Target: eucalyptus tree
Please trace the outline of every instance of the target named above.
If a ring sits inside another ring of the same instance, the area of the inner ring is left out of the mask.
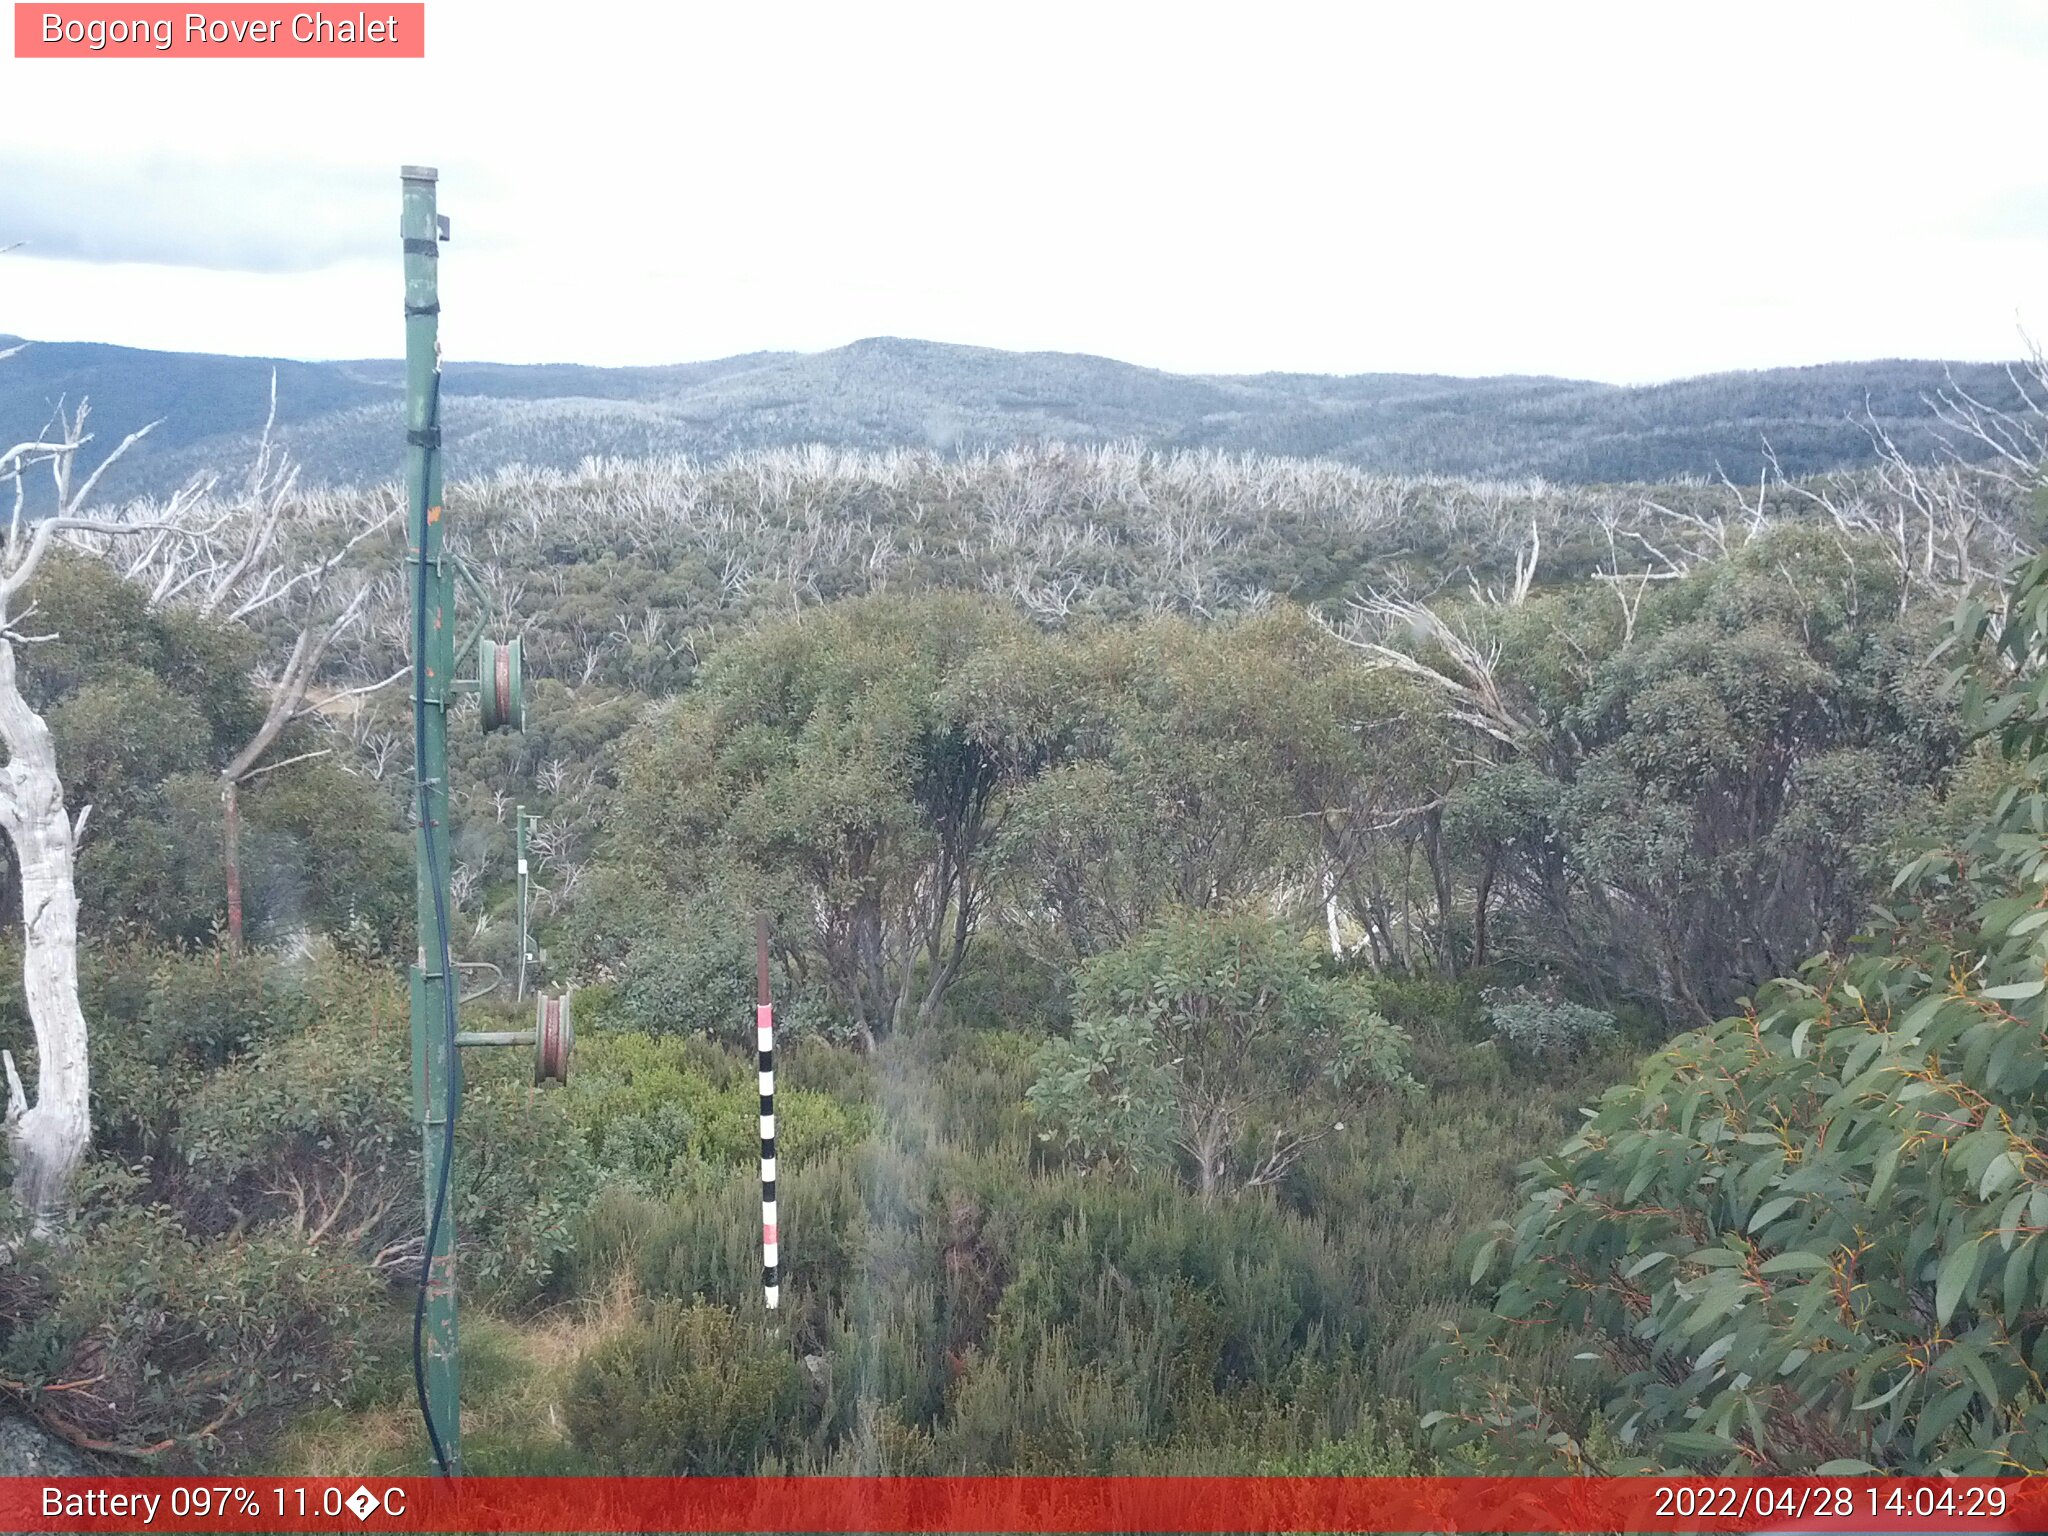
[[[1529,581],[1464,602],[1368,597],[1345,635],[1375,670],[1417,687],[1448,736],[1454,768],[1442,790],[1440,835],[1423,845],[1437,888],[1444,957],[1541,959],[1570,971],[1583,987],[1638,997],[1689,1023],[1705,1022],[1763,979],[1853,932],[1876,873],[1872,860],[1891,823],[1946,772],[1957,750],[1954,723],[1925,660],[1934,618],[1923,604],[1901,610],[1900,579],[1883,546],[1822,525],[1762,523],[1731,538],[1727,554],[1670,567],[1671,581],[1578,583],[1542,590]]]
[[[289,726],[317,712],[309,697],[335,644],[366,623],[381,584],[354,563],[359,548],[380,538],[396,521],[397,501],[392,497],[306,496],[298,488],[298,469],[273,441],[277,381],[273,372],[268,416],[244,484],[234,496],[216,497],[213,480],[189,489],[182,514],[135,551],[103,542],[102,554],[148,592],[151,608],[179,608],[207,621],[264,634],[283,655],[268,668],[263,717],[218,767],[228,942],[239,947],[244,937],[240,796],[251,780],[332,750],[315,746],[281,759],[273,755]],[[324,691],[316,706],[332,709],[346,699],[378,691],[410,674],[407,665],[374,681]]]
[[[809,610],[730,642],[709,663],[697,687],[656,712],[626,748],[612,862],[648,869],[674,893],[712,886],[731,904],[764,903],[777,912],[777,939],[796,978],[821,988],[867,1042],[937,1010],[963,962],[987,904],[990,850],[1006,815],[1005,789],[1036,772],[1059,750],[1066,691],[1043,640],[1018,617],[963,595],[866,598]]]
[[[1918,608],[1900,616],[1898,575],[1866,545],[1845,544],[1818,528],[1776,529],[1666,590],[1633,645],[1603,658],[1563,717],[1574,741],[1569,780],[1552,824],[1570,849],[1580,930],[1607,954],[1606,973],[1627,989],[1657,998],[1692,1022],[1705,1022],[1762,982],[1821,950],[1840,948],[1861,925],[1878,873],[1878,850],[1907,808],[1941,784],[1959,746],[1956,722],[1925,656],[1934,643],[1934,617]]]
[[[1207,626],[1171,617],[1077,636],[1070,644],[1075,722],[1069,751],[1018,792],[1002,844],[1006,891],[1017,923],[1060,962],[1123,945],[1165,909],[1226,906],[1255,899],[1313,911],[1357,850],[1334,835],[1374,755],[1373,686],[1298,608],[1283,604],[1264,614]]]
[[[1417,1090],[1406,1069],[1407,1038],[1374,1009],[1369,988],[1357,978],[1324,977],[1284,926],[1252,911],[1168,911],[1128,943],[1087,960],[1077,973],[1073,1035],[1046,1047],[1029,1099],[1048,1140],[1057,1138],[1084,1156],[1182,1169],[1206,1202],[1226,1190],[1263,1188],[1280,1182],[1312,1146],[1343,1131],[1372,1092]]]
[[[1729,1471],[2037,1473],[2048,1467],[2048,1409],[2039,1386],[2048,1363],[2048,1167],[2039,1150],[2048,1118],[2048,909],[2041,898],[2048,796],[2048,555],[2034,556],[2000,595],[1967,603],[1955,639],[1983,649],[1950,657],[1977,754],[1933,824],[1940,830],[1903,856],[1871,941],[1773,978],[1737,1015],[1677,1041],[1604,1099],[1563,1149],[1530,1165],[1521,1213],[1478,1237],[1470,1272],[1490,1287],[1491,1311],[1438,1357],[1440,1404],[1430,1419],[1445,1449],[1480,1439],[1530,1458],[1615,1470],[1686,1462]],[[1604,1403],[1594,1416],[1563,1414],[1519,1389],[1504,1337],[1569,1340],[1602,1380]]]

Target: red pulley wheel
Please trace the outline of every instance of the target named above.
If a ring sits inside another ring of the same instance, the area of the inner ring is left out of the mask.
[[[480,639],[478,658],[478,693],[483,729],[487,732],[523,730],[524,720],[522,671],[520,642],[517,638],[502,642]]]
[[[493,687],[496,706],[495,719],[508,722],[512,720],[511,652],[509,646],[497,646],[495,650],[495,661]]]
[[[566,1083],[573,1036],[570,995],[552,997],[542,993],[537,1002],[535,1045],[535,1080],[537,1084],[552,1081]]]

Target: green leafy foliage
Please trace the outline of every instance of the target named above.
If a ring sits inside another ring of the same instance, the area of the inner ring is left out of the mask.
[[[1424,839],[1449,952],[1568,975],[1580,995],[1644,1003],[1685,1024],[1704,1024],[1762,983],[1822,949],[1839,948],[1859,929],[1895,836],[1955,764],[1963,735],[1931,659],[1939,618],[1874,541],[1792,524],[1760,532],[1732,552],[1654,590],[1645,582],[1638,607],[1574,582],[1509,605],[1447,606],[1445,623],[1490,657],[1492,695],[1515,725],[1501,741],[1468,726],[1463,750],[1437,770],[1444,800],[1441,846]],[[1458,670],[1434,645],[1401,640],[1426,668]]]
[[[1609,1091],[1577,1137],[1530,1167],[1523,1214],[1485,1236],[1471,1263],[1497,1287],[1490,1318],[1440,1359],[1453,1381],[1437,1423],[1446,1448],[1493,1437],[1535,1456],[1585,1457],[1594,1422],[1564,1423],[1514,1390],[1499,1340],[1516,1331],[1580,1337],[1607,1373],[1605,1418],[1622,1463],[1791,1471],[1860,1464],[1907,1472],[2003,1473],[2048,1467],[2048,1331],[2041,1326],[2048,1176],[2038,1152],[2048,1069],[2048,913],[2040,896],[2048,812],[2047,556],[2019,571],[2003,619],[1966,613],[1963,636],[1990,635],[1994,659],[1965,666],[1972,726],[1998,740],[2005,784],[1954,845],[1927,849],[1900,869],[1882,942],[1767,985],[1743,1014],[1673,1043],[1631,1083]]]
[[[1926,574],[1879,538],[1752,523],[1804,517],[1806,488],[1766,487],[1737,531],[1719,487],[1662,487],[1654,517],[1635,493],[1397,481],[1321,465],[1034,449],[1028,454],[858,459],[793,454],[716,465],[593,465],[454,488],[472,552],[489,549],[535,671],[529,735],[476,735],[456,720],[452,851],[465,959],[513,960],[511,808],[541,816],[533,860],[542,975],[578,983],[581,1039],[566,1091],[535,1092],[516,1053],[470,1053],[455,1194],[476,1393],[533,1395],[532,1434],[487,1444],[551,1470],[1308,1471],[1320,1474],[1499,1463],[1976,1466],[2026,1458],[2040,1366],[2026,1039],[1991,1022],[2031,1021],[2039,979],[1984,937],[1995,904],[2028,896],[2011,862],[2039,844],[2034,782],[1982,750],[1967,754],[1926,659]],[[104,573],[62,576],[67,638],[25,656],[75,782],[96,805],[82,875],[96,1056],[94,1247],[39,1255],[1,1314],[5,1391],[55,1423],[67,1385],[120,1340],[101,1416],[77,1428],[207,1450],[337,1397],[412,1443],[401,1342],[417,1255],[418,1133],[406,1090],[403,695],[369,694],[331,749],[246,787],[242,843],[255,953],[203,947],[216,915],[221,750],[254,723],[245,642],[155,614]],[[1899,827],[1951,837],[1890,899],[1891,953],[1830,965],[1759,994],[1753,1014],[1686,1039],[1530,1176],[1521,1220],[1455,1254],[1458,1237],[1511,1204],[1514,1169],[1618,1070],[1632,1040],[1664,1041],[1817,947],[1840,951],[1881,886]],[[1524,525],[1541,525],[1543,583],[1504,603],[1477,592],[1447,609],[1515,727],[1493,737],[1443,707],[1445,674],[1373,670],[1345,640],[1385,642],[1441,668],[1447,627],[1377,633],[1338,616],[1362,589],[1454,591],[1512,566]],[[760,1327],[752,918],[774,914],[781,1083],[783,1314]],[[1405,1408],[1467,1281],[1495,1282],[1499,1314],[1434,1361],[1446,1386],[1426,1453]],[[1634,590],[1583,578],[1637,538],[1669,545],[1691,573]],[[366,624],[351,673],[386,674],[392,625]],[[1981,1010],[1904,1023],[1936,991]],[[2008,939],[2032,942],[2032,904],[1997,909]],[[266,1313],[251,1277],[275,1269],[279,1310]]]
[[[1361,722],[1387,703],[1386,692],[1300,609],[1286,608],[1227,624],[1201,625],[1171,617],[1058,642],[1068,723],[1059,754],[1011,796],[999,848],[1007,886],[1021,906],[1048,914],[1040,925],[1016,924],[1039,950],[1063,964],[1127,942],[1167,909],[1224,906],[1273,897],[1322,855],[1326,818],[1355,799],[1355,786],[1381,772],[1364,745]]]
[[[1405,1395],[1408,1371],[1462,1284],[1449,1259],[1462,1226],[1506,1197],[1521,1144],[1558,1134],[1586,1077],[1562,1062],[1558,1088],[1511,1080],[1490,1044],[1454,1048],[1453,1038],[1483,1032],[1472,987],[1410,984],[1398,1003],[1418,1034],[1416,1054],[1447,1065],[1430,1101],[1389,1093],[1351,1131],[1312,1146],[1283,1184],[1210,1203],[1173,1170],[1081,1171],[1040,1142],[1019,1104],[1037,1073],[1037,1038],[961,1021],[891,1037],[868,1055],[801,1041],[781,1069],[792,1085],[864,1115],[860,1141],[800,1155],[784,1146],[779,1190],[785,1275],[774,1348],[756,1339],[759,1180],[750,1156],[677,1155],[659,1180],[619,1181],[597,1197],[582,1224],[568,1283],[581,1294],[641,1296],[655,1305],[620,1327],[602,1376],[585,1375],[578,1443],[636,1470],[727,1454],[683,1407],[664,1431],[654,1401],[670,1389],[707,1400],[763,1377],[802,1386],[791,1437],[759,1444],[753,1465],[812,1471],[985,1472],[1356,1470],[1420,1467],[1412,1420],[1388,1400]],[[679,1365],[647,1383],[629,1361],[650,1316],[678,1317],[694,1306],[715,1315],[704,1327],[731,1356],[732,1383]],[[747,1072],[744,1056],[674,1037],[627,1043],[636,1087],[702,1101],[697,1080]],[[600,1447],[599,1404],[622,1403],[647,1436],[630,1454]],[[623,1109],[629,1084],[613,1084],[599,1095]],[[783,1106],[778,1125],[791,1135],[799,1113]]]
[[[1591,1052],[1612,1047],[1620,1039],[1616,1021],[1611,1014],[1557,996],[1527,994],[1522,990],[1489,989],[1486,994],[1488,1022],[1495,1038],[1508,1055],[1523,1065],[1576,1059]]]
[[[1405,1068],[1407,1038],[1371,1008],[1370,992],[1356,980],[1317,976],[1308,957],[1269,920],[1252,914],[1172,913],[1124,946],[1084,963],[1077,977],[1073,1036],[1047,1046],[1029,1101],[1054,1134],[1085,1154],[1111,1154],[1138,1167],[1185,1163],[1204,1198],[1227,1186],[1260,1187],[1281,1180],[1306,1149],[1343,1128],[1371,1089],[1419,1090]]]
[[[134,944],[87,951],[86,994],[94,1021],[96,1153],[75,1219],[56,1244],[37,1246],[0,1291],[0,1390],[71,1438],[183,1460],[260,1442],[293,1413],[342,1395],[366,1361],[366,1328],[417,1268],[420,1219],[419,1129],[411,1101],[403,991],[385,968],[323,949],[296,961],[260,952],[181,953]],[[517,1305],[543,1294],[563,1265],[598,1175],[582,1137],[556,1099],[537,1097],[516,1062],[472,1062],[459,1137],[454,1203],[466,1286],[473,1297]]]
[[[366,1267],[395,1279],[414,1260],[420,1192],[418,1124],[411,1098],[406,1004],[399,982],[380,966],[328,950],[294,962],[259,952],[178,954],[133,947],[89,956],[99,1046],[96,1119],[105,1152],[147,1166],[152,1189],[200,1235],[228,1234],[251,1223],[275,1223],[317,1246],[352,1253]],[[467,1061],[468,1090],[459,1129],[461,1178],[454,1192],[466,1274],[485,1288],[518,1298],[541,1290],[570,1242],[573,1220],[596,1174],[580,1137],[555,1097],[535,1097],[520,1064],[498,1056]]]
[[[290,940],[303,933],[356,933],[359,947],[389,955],[406,954],[414,913],[411,849],[402,821],[389,798],[324,758],[262,775],[241,791],[242,837],[240,850],[250,937],[255,940]],[[216,831],[220,806],[217,786],[210,786],[211,829]],[[206,874],[208,907],[214,899],[210,861],[193,860]]]
[[[50,723],[69,803],[93,808],[76,866],[83,921],[90,932],[202,943],[225,917],[224,834],[218,772],[261,724],[264,706],[248,680],[256,648],[250,637],[182,611],[150,608],[145,592],[99,561],[60,553],[37,576],[38,603],[61,618],[55,640],[23,649],[23,693]],[[284,938],[302,929],[333,930],[358,916],[379,945],[391,944],[411,906],[410,862],[400,807],[365,779],[345,772],[328,757],[316,757],[262,776],[246,787],[242,800],[245,909],[252,939]],[[320,750],[304,726],[289,729],[272,754],[276,761]],[[12,879],[0,884],[0,914],[18,918],[19,894]]]
[[[581,1036],[567,1098],[569,1114],[588,1139],[593,1156],[603,1165],[657,1189],[665,1188],[681,1164],[699,1163],[725,1167],[753,1166],[759,1157],[758,1090],[750,1065],[732,1052],[699,1039],[603,1032]],[[873,1116],[862,1104],[791,1084],[778,1087],[778,1150],[783,1158],[799,1163],[852,1148],[872,1130]],[[804,1049],[841,1054],[821,1042]]]
[[[933,596],[903,602],[852,602],[763,629],[723,650],[699,686],[637,739],[626,755],[621,842],[672,891],[710,884],[729,908],[742,912],[765,903],[781,915],[775,931],[783,959],[801,978],[815,977],[835,1008],[872,1040],[914,1016],[929,1019],[964,960],[984,895],[995,793],[1006,777],[1029,769],[1046,747],[1048,694],[1031,683],[1031,633],[1018,620],[960,596]]]
[[[608,1028],[653,1035],[682,1034],[733,1038],[750,1027],[756,992],[754,924],[748,911],[725,890],[676,892],[644,864],[622,862],[597,866],[586,891],[563,923],[564,937],[577,973],[599,984],[579,995],[578,1006]],[[776,962],[770,974],[782,995],[789,993],[787,968]],[[787,1030],[793,1023],[786,1008],[777,1023]]]

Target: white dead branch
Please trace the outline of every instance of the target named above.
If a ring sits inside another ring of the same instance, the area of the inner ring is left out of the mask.
[[[77,473],[89,408],[82,402],[68,418],[58,414],[56,431],[8,450],[0,472],[15,482],[17,510],[21,504],[21,478],[30,468],[47,464],[58,493],[53,512],[25,531],[17,516],[0,557],[0,739],[8,753],[0,774],[0,825],[12,846],[22,886],[23,994],[36,1047],[36,1089],[32,1101],[10,1050],[0,1052],[7,1088],[6,1126],[15,1162],[14,1197],[37,1233],[51,1232],[90,1142],[89,1032],[78,990],[75,854],[91,809],[69,814],[49,724],[26,701],[19,686],[15,646],[32,638],[17,627],[32,609],[25,593],[60,536],[112,539],[162,530],[156,519],[100,519],[83,516],[87,501],[106,473],[148,430],[131,433],[80,482]]]

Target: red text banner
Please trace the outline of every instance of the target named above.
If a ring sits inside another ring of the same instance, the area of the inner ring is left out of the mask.
[[[704,1477],[700,1478],[232,1479],[0,1479],[0,1529],[19,1532],[729,1532],[733,1533],[1456,1532],[1957,1532],[2048,1531],[2048,1479],[1308,1478]]]
[[[196,5],[27,3],[14,3],[14,50],[16,58],[423,58],[425,54],[425,4],[415,3],[322,6],[258,3],[229,3]]]

